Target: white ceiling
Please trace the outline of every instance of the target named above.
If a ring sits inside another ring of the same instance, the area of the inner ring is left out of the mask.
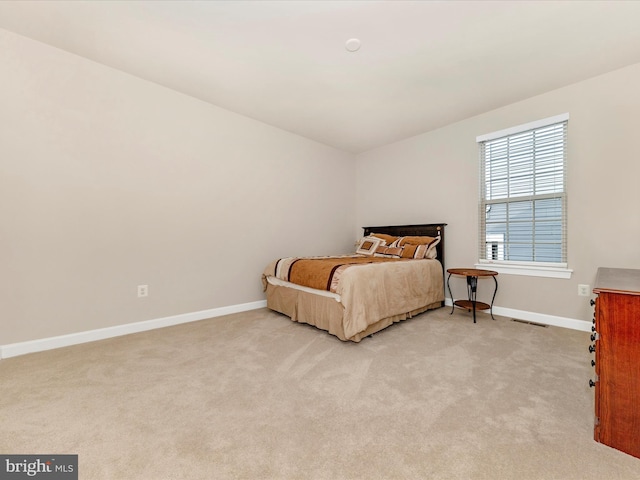
[[[640,61],[640,1],[287,1],[0,1],[0,27],[68,51],[272,125],[351,152],[361,152],[449,124],[459,120]],[[353,54],[345,49],[345,42],[353,37],[361,39],[362,48]]]

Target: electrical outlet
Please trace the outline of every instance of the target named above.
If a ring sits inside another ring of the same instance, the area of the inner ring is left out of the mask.
[[[590,296],[589,285],[583,284],[579,284],[578,287],[578,295],[581,296]]]
[[[137,290],[137,295],[139,298],[142,297],[147,297],[149,292],[148,291],[148,285],[138,285]]]

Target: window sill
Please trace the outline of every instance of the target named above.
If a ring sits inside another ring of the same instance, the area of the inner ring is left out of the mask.
[[[497,272],[503,274],[530,276],[566,279],[570,279],[572,274],[573,270],[560,266],[538,266],[526,264],[493,262],[481,262],[475,264],[475,268],[484,269],[489,269]]]

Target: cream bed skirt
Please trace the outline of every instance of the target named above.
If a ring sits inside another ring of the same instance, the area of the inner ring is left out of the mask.
[[[284,285],[277,285],[267,282],[266,288],[267,304],[268,308],[288,316],[293,321],[310,324],[318,328],[329,332],[344,341],[360,342],[365,337],[381,330],[396,322],[407,319],[431,309],[442,307],[442,301],[434,302],[409,312],[380,319],[371,323],[365,330],[347,338],[344,331],[344,320],[345,310],[343,306],[337,299],[330,296],[322,296],[296,288],[288,287]]]

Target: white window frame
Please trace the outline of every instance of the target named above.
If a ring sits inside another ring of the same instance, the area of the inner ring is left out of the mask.
[[[485,259],[479,258],[476,268],[489,269],[505,274],[570,279],[573,270],[568,268],[568,263],[557,263],[513,261],[494,259]],[[501,138],[567,121],[569,117],[568,113],[554,116],[494,132],[476,137],[476,141],[479,145],[484,142]],[[484,212],[479,212],[479,222],[478,226],[479,236],[482,236],[484,220]],[[486,254],[486,239],[479,238],[479,257],[481,248]],[[483,183],[485,179],[480,177],[480,190],[482,196],[484,191]],[[566,228],[567,216],[565,210],[563,230],[566,237]],[[565,167],[565,184],[566,186],[566,165]],[[481,155],[480,162],[484,161]],[[565,185],[565,197],[567,195]],[[566,246],[566,238],[564,240]]]

